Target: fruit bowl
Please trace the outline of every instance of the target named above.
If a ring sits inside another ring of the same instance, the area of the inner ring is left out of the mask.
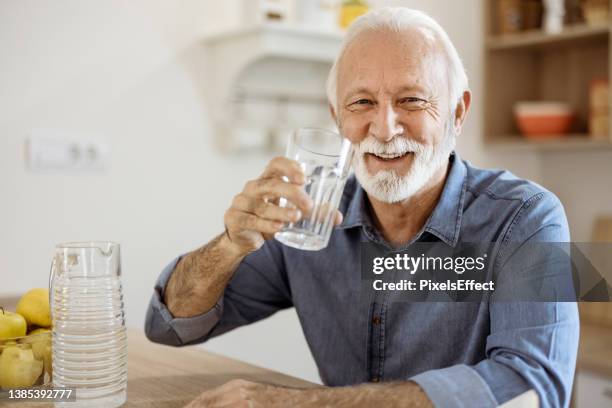
[[[19,388],[44,387],[51,384],[52,369],[51,364],[51,331],[46,329],[37,329],[25,336],[0,340],[0,390]]]

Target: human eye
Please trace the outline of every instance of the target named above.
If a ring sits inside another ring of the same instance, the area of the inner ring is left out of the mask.
[[[353,101],[348,104],[348,109],[352,111],[362,111],[374,105],[374,103],[372,100],[365,98],[361,98]]]
[[[368,99],[363,98],[358,100],[357,100],[350,105],[370,105],[374,103],[372,101]]]
[[[427,107],[428,102],[424,99],[418,97],[408,96],[409,97],[404,97],[399,99],[398,102],[399,105],[407,109],[412,110],[425,109],[423,108]]]

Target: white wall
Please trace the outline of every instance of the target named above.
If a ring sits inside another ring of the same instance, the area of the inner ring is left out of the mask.
[[[612,216],[612,183],[610,179],[612,172],[612,152],[608,151],[576,152],[552,153],[543,155],[541,167],[544,185],[556,194],[564,205],[570,226],[573,241],[580,242],[591,241],[595,218],[603,215]]]
[[[144,315],[153,284],[161,268],[175,256],[204,243],[222,230],[222,215],[232,198],[248,179],[258,175],[268,158],[259,156],[233,158],[220,155],[214,146],[206,98],[206,79],[202,75],[206,62],[201,46],[202,33],[236,23],[236,3],[198,0],[175,2],[142,0],[136,1],[72,1],[44,2],[15,0],[0,2],[0,226],[0,295],[21,294],[29,288],[46,286],[54,242],[97,239],[117,240],[122,244],[125,298],[128,326],[142,327]],[[293,310],[210,343],[207,347],[233,356],[312,379],[318,378]],[[112,149],[110,170],[104,174],[38,175],[27,172],[23,160],[23,141],[34,127],[64,130],[76,135],[98,133],[108,140]]]
[[[130,326],[141,327],[152,285],[163,265],[177,255],[204,243],[222,229],[222,215],[232,196],[239,191],[245,181],[259,174],[268,157],[259,156],[234,158],[220,155],[214,146],[206,97],[206,79],[202,74],[207,63],[201,48],[202,33],[238,24],[238,1],[192,0],[171,3],[163,0],[101,1],[62,0],[50,3],[30,0],[0,1],[0,188],[0,295],[21,293],[32,287],[45,286],[54,243],[69,240],[110,239],[122,243],[127,320]],[[426,10],[447,28],[465,62],[474,92],[474,107],[458,147],[463,156],[479,164],[515,168],[520,175],[541,181],[543,173],[537,155],[491,156],[480,146],[481,93],[481,13],[479,0],[456,1],[416,1],[375,2],[379,4],[401,4]],[[294,312],[289,311],[207,343],[206,348],[316,381],[318,377]],[[33,128],[52,128],[84,134],[95,132],[105,136],[112,148],[110,171],[102,174],[38,175],[27,172],[22,158],[23,141]],[[563,196],[571,197],[562,185],[555,185]]]

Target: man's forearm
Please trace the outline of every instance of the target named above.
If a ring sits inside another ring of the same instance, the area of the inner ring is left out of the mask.
[[[237,267],[246,254],[240,251],[231,243],[226,234],[221,234],[204,246],[182,257],[176,266],[169,280],[164,293],[164,302],[174,317],[192,317],[210,310],[219,299]]]
[[[257,406],[274,408],[279,407],[322,408],[368,408],[372,407],[401,408],[407,407],[416,408],[433,408],[433,404],[419,385],[412,381],[378,384],[367,384],[355,386],[340,387],[292,388],[252,382],[244,380],[233,380],[219,387],[207,390],[189,404],[186,408],[208,408],[234,406]]]
[[[381,384],[366,384],[358,386],[331,388],[326,387],[305,390],[302,395],[298,398],[299,402],[298,406],[309,407],[364,407],[383,406],[386,408],[404,407],[419,408],[433,408],[433,405],[423,390],[416,383],[410,381]]]

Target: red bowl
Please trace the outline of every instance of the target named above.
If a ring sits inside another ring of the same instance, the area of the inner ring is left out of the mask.
[[[522,134],[528,137],[551,137],[560,136],[569,133],[572,127],[574,117],[574,113],[571,107],[566,102],[548,101],[522,101],[515,104],[513,109],[517,126]]]
[[[524,115],[518,114],[516,118],[517,125],[522,134],[528,137],[552,137],[566,134],[570,132],[573,121],[573,114],[543,115]]]

